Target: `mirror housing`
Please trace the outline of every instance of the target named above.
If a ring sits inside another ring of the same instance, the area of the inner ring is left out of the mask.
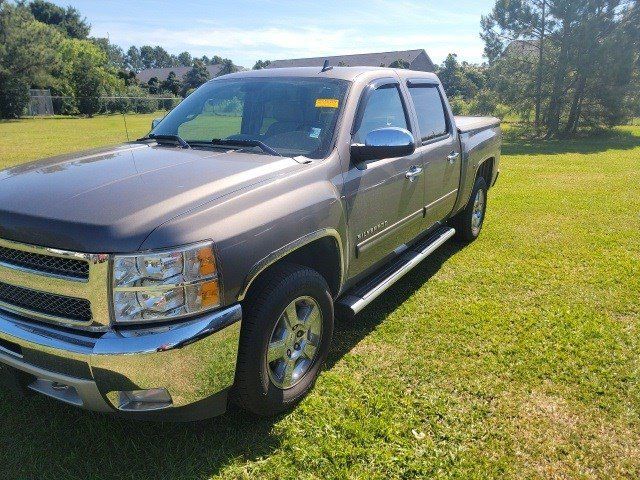
[[[352,159],[357,162],[365,162],[389,158],[402,157],[410,155],[414,153],[416,148],[415,140],[412,134],[408,130],[396,127],[386,127],[371,131],[367,134],[364,145],[360,144],[352,144],[350,150]]]
[[[156,118],[152,120],[152,122],[151,126],[152,130],[155,129],[162,120],[162,118]]]

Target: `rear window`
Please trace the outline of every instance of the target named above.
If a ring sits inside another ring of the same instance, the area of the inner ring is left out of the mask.
[[[439,91],[436,86],[416,86],[409,89],[417,114],[420,132],[422,140],[426,140],[443,135],[447,133],[447,123],[442,99]]]

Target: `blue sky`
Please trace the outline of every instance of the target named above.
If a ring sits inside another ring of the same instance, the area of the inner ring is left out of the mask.
[[[475,62],[482,61],[483,44],[479,36],[480,16],[489,12],[493,4],[491,0],[439,2],[432,0],[324,0],[312,2],[298,1],[193,0],[188,1],[144,0],[54,0],[60,6],[72,5],[79,9],[92,25],[92,36],[109,36],[112,42],[126,48],[131,45],[160,44],[172,53],[187,51],[197,56],[216,54],[231,58],[239,65],[251,67],[257,59],[277,59],[420,48],[425,48],[435,63],[440,63],[449,52],[457,53],[460,59]]]

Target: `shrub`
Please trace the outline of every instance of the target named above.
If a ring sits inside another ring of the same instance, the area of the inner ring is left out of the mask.
[[[499,102],[496,93],[490,90],[485,90],[478,91],[478,93],[469,104],[469,112],[473,115],[495,115]]]
[[[22,79],[2,76],[0,78],[0,118],[19,118],[24,112],[29,103],[29,94],[28,90],[29,86]]]
[[[452,110],[454,115],[468,115],[470,110],[469,103],[461,96],[454,96],[449,99]]]

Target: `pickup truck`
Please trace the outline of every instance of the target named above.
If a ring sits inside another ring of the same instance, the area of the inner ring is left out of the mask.
[[[434,74],[398,69],[350,67],[325,68],[289,68],[241,72],[210,80],[154,125],[147,137],[115,147],[53,158],[0,171],[0,358],[4,377],[17,393],[38,393],[89,410],[148,418],[191,420],[222,414],[231,400],[257,415],[273,415],[295,406],[311,389],[327,356],[334,329],[334,316],[355,315],[455,234],[461,242],[474,241],[482,229],[489,189],[498,178],[501,141],[498,119],[454,117],[439,79]]]

